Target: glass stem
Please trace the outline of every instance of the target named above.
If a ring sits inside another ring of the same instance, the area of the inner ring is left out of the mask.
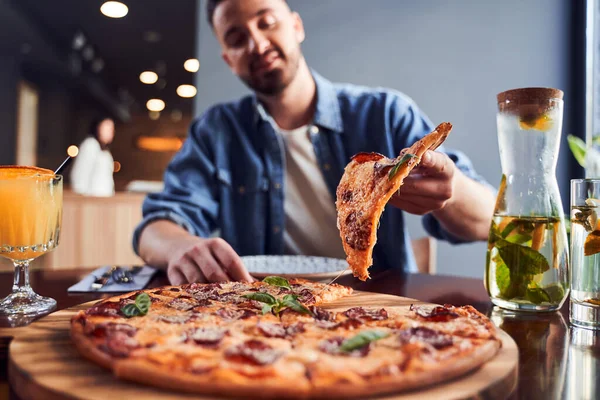
[[[24,261],[14,261],[14,265],[15,269],[14,274],[13,287],[12,289],[13,293],[19,292],[30,291],[29,272],[29,259]]]

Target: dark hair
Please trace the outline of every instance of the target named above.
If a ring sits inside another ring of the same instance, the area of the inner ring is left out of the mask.
[[[106,120],[110,120],[114,122],[113,118],[109,116],[100,116],[102,117],[95,118],[90,125],[90,129],[89,134],[95,138],[100,144],[101,148],[104,149],[108,148],[108,145],[101,142],[99,138],[99,134],[98,129],[101,123]]]
[[[225,0],[207,0],[206,9],[207,19],[210,25],[210,26],[214,28],[213,19],[215,11],[219,4],[223,2]],[[287,2],[286,0],[282,0],[282,1]]]

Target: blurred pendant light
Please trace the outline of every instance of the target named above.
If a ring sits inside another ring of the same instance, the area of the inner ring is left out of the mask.
[[[163,110],[165,107],[165,103],[163,100],[159,99],[151,99],[147,101],[146,106],[149,111],[155,111],[159,112]]]
[[[151,71],[145,71],[140,74],[139,78],[142,83],[147,84],[152,84],[156,83],[158,79],[158,76],[155,72]]]
[[[176,91],[179,96],[185,98],[191,98],[195,96],[197,92],[197,89],[192,85],[185,84],[185,85],[179,85]]]
[[[184,69],[187,71],[194,73],[198,71],[200,66],[200,64],[198,60],[196,59],[189,59],[184,62]]]
[[[112,18],[122,18],[126,16],[128,12],[128,7],[124,4],[118,1],[106,1],[100,8],[101,13],[106,16]]]

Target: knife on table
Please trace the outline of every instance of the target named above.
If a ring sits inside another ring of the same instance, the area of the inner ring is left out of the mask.
[[[105,286],[111,279],[112,274],[119,268],[115,266],[113,266],[99,277],[96,277],[90,287],[94,290],[98,290]]]

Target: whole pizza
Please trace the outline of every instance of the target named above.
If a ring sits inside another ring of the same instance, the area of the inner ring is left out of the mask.
[[[416,306],[389,309],[356,307],[334,311],[329,303],[352,293],[353,289],[335,284],[326,285],[303,280],[269,277],[261,282],[247,283],[235,282],[173,286],[144,290],[106,299],[72,317],[70,334],[82,355],[113,371],[118,378],[181,391],[237,397],[284,398],[360,397],[423,387],[459,376],[478,367],[495,356],[501,345],[495,326],[472,307],[434,306]]]

